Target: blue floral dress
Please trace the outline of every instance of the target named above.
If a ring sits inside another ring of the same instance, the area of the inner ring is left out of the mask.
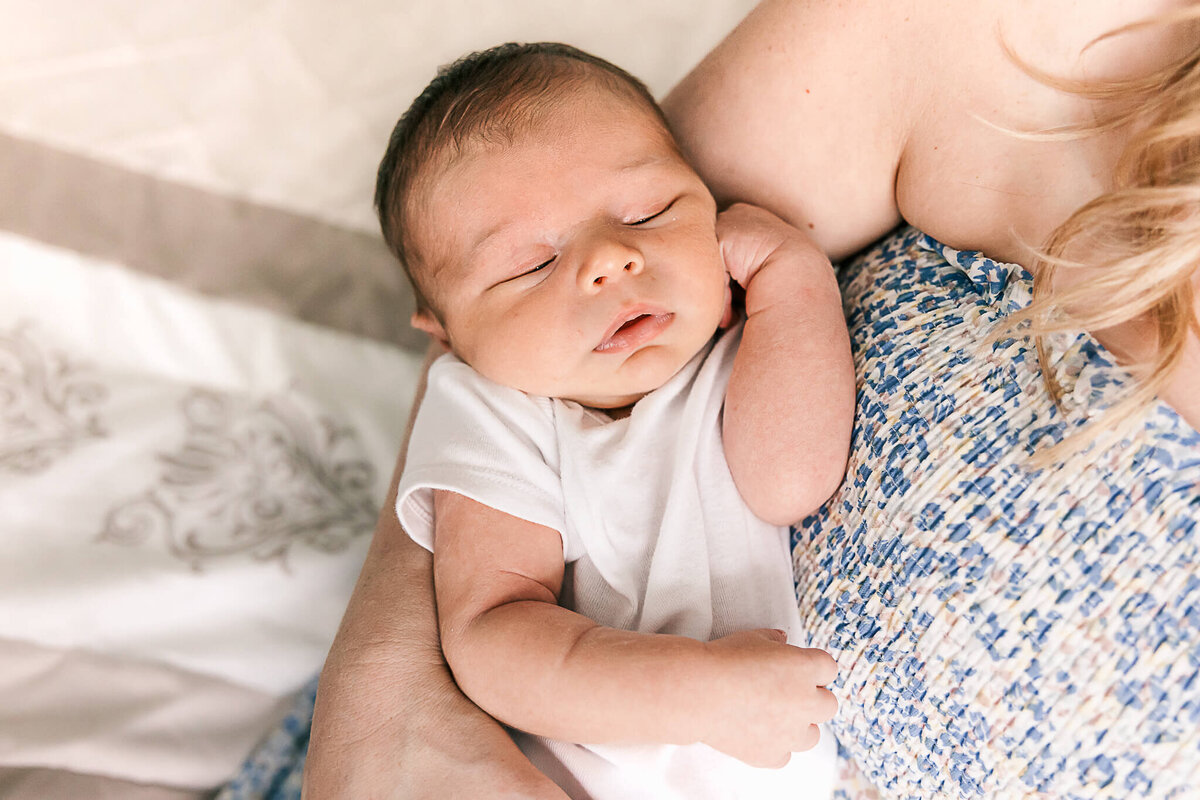
[[[1067,393],[1062,413],[1049,399],[1031,344],[1019,339],[990,340],[995,324],[1030,300],[1031,278],[1022,268],[951,249],[914,230],[904,228],[842,269],[842,289],[859,382],[856,425],[846,480],[822,510],[793,529],[794,561],[803,617],[813,645],[830,650],[838,660],[840,712],[833,725],[849,769],[842,797],[919,798],[1200,798],[1200,435],[1167,406],[1157,404],[1093,447],[1048,470],[1031,467],[1028,454],[1093,420],[1118,397],[1129,379],[1089,335],[1053,339],[1053,360]],[[222,799],[297,798],[316,682],[299,695],[296,707],[221,795]]]
[[[883,798],[1077,798],[1200,797],[1200,558],[1200,435],[1167,406],[1158,404],[1119,428],[1115,434],[1053,468],[1034,469],[1028,455],[1092,420],[1119,397],[1129,378],[1090,335],[1052,339],[1052,357],[1067,394],[1062,413],[1048,396],[1031,341],[989,338],[999,320],[1030,301],[1032,277],[1020,267],[957,251],[910,229],[900,231],[843,269],[842,288],[858,379],[858,411],[845,484],[820,512],[794,529],[794,559],[802,612],[813,645],[830,650],[839,661],[837,737],[864,777]]]

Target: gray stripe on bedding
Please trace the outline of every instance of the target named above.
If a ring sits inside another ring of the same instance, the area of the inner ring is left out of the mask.
[[[99,775],[86,775],[60,770],[37,768],[0,768],[0,796],[6,800],[103,800],[203,800],[212,793],[205,791],[180,790],[168,787],[130,782]]]
[[[317,219],[164,180],[0,132],[0,227],[22,236],[122,264],[209,295],[255,305],[308,322],[414,350],[424,350],[426,339],[407,324],[414,306],[410,286],[377,235],[337,226]]]

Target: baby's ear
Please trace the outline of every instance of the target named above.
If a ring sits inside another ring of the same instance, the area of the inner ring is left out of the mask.
[[[449,350],[449,342],[444,327],[434,314],[428,308],[419,308],[410,319],[411,326],[428,334]]]

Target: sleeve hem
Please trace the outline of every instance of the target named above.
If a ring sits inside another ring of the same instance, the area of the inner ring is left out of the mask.
[[[574,561],[582,554],[573,552],[565,531],[565,514],[560,502],[542,492],[532,491],[529,483],[502,472],[458,464],[442,468],[435,466],[420,469],[405,475],[398,491],[395,512],[403,528],[410,537],[427,550],[433,551],[434,517],[432,503],[434,490],[451,491],[507,514],[558,531],[563,545],[564,562]]]

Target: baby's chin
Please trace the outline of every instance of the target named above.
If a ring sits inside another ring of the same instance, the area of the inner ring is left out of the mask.
[[[585,406],[602,410],[622,409],[634,404],[647,395],[665,385],[689,363],[696,354],[685,357],[666,353],[638,353],[641,363],[623,365],[620,383],[610,391],[575,392],[559,396]]]
[[[564,400],[574,402],[587,407],[605,411],[630,407],[651,392],[665,384],[670,375],[661,380],[634,384],[626,384],[608,391],[567,391],[548,395]]]

